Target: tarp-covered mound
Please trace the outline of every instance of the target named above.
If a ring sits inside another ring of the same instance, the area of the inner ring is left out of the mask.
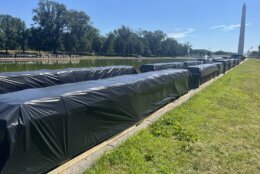
[[[235,60],[233,59],[228,59],[230,62],[230,68],[233,68],[235,65]]]
[[[213,64],[217,65],[218,70],[218,74],[220,74],[225,73],[224,68],[224,63],[222,62],[214,62],[210,63]]]
[[[191,72],[192,76],[190,83],[191,88],[195,88],[199,87],[199,85],[213,78],[218,75],[219,70],[216,64],[200,64],[202,65],[189,66],[187,69]]]
[[[184,67],[186,67],[186,68],[190,66],[199,65],[205,63],[202,61],[184,61],[183,64],[184,62]]]
[[[230,69],[231,65],[231,61],[228,59],[215,59],[214,62],[220,62],[224,64],[224,71],[226,71]]]
[[[197,58],[196,61],[202,61],[204,63],[209,63],[213,61],[213,59],[209,58]]]
[[[182,62],[172,62],[168,63],[161,63],[149,64],[145,64],[141,65],[140,70],[141,72],[145,72],[154,71],[166,69],[180,69],[184,68],[184,63]]]
[[[239,60],[237,59],[229,59],[231,62],[231,67],[233,67],[239,64]]]
[[[137,74],[136,70],[131,66],[109,66],[105,67],[81,68],[75,68],[59,70],[40,70],[34,71],[16,72],[12,72],[0,73],[0,94],[28,89],[33,88],[38,88],[52,86],[61,84],[72,83],[83,81],[92,80],[102,79],[116,76],[132,74]]]
[[[238,59],[234,59],[237,66],[240,62],[240,60]]]
[[[190,73],[186,70],[164,70],[132,75],[127,75],[93,81],[81,82],[42,88],[31,89],[10,93],[0,95],[0,169],[0,173],[43,173],[53,168],[114,135],[143,119],[146,115],[189,91],[189,81]]]

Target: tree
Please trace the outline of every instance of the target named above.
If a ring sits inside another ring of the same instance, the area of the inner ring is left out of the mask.
[[[145,46],[143,42],[143,38],[140,37],[137,33],[133,33],[130,37],[129,41],[130,47],[129,45],[129,50],[130,54],[135,55],[142,55],[144,54]]]
[[[259,55],[260,53],[260,46],[259,44],[258,49]]]
[[[70,49],[75,50],[76,50],[77,53],[84,51],[86,51],[86,49],[91,49],[89,41],[87,37],[88,33],[91,29],[92,27],[90,24],[90,17],[84,12],[80,11],[80,12],[73,10],[72,10],[68,12],[68,28],[67,39],[69,38],[72,43],[74,43],[74,44],[70,46],[74,47]]]
[[[101,35],[97,35],[93,38],[92,43],[92,49],[93,49],[95,53],[100,54],[101,53],[104,41],[105,40],[104,37],[99,36]]]
[[[78,54],[80,50],[76,48],[79,48],[75,45],[78,45],[76,36],[71,34],[72,33],[67,32],[65,33],[63,33],[62,39],[63,47],[64,51],[69,52],[74,52],[72,53],[77,52]]]
[[[115,37],[116,35],[115,46],[115,52],[116,52],[122,55],[123,56],[127,56],[128,54],[129,49],[128,48],[129,40],[132,33],[131,29],[127,27],[123,26],[122,27],[114,31]]]
[[[141,31],[137,33],[139,38],[139,42],[141,42],[141,44],[142,48],[139,49],[142,49],[142,55],[145,56],[151,56],[152,54],[149,44],[148,40],[147,39],[143,37],[143,31]]]
[[[43,32],[40,28],[36,28],[32,27],[33,28],[28,29],[27,34],[28,32],[27,36],[28,46],[32,49],[37,51],[46,50],[47,50],[45,46],[47,46],[44,43],[45,39],[44,38]]]
[[[154,43],[152,49],[153,51],[154,49],[154,53],[157,57],[159,55],[161,48],[161,44],[164,39],[165,41],[166,36],[167,35],[160,30],[156,30],[153,35],[154,39]]]
[[[61,47],[61,37],[63,32],[67,29],[67,25],[68,15],[65,5],[52,1],[48,0],[40,0],[37,8],[33,10],[34,15],[33,18],[34,23],[35,21],[35,26],[41,30],[42,36],[43,41],[46,46],[47,51],[48,50],[52,50],[56,55],[58,49]]]
[[[212,52],[205,49],[194,49],[193,51],[192,49],[192,54],[200,56],[211,55],[212,53]]]
[[[115,52],[114,48],[116,37],[114,34],[115,33],[110,32],[112,33],[109,33],[105,39],[105,40],[103,44],[102,52],[106,54],[113,54]]]
[[[151,52],[153,56],[159,56],[159,55],[161,51],[161,44],[164,39],[165,41],[166,35],[166,34],[159,30],[154,31],[156,32],[146,31],[141,32],[143,33],[144,40],[145,39],[149,46]]]
[[[221,50],[217,51],[212,53],[215,55],[230,55],[235,54],[235,53],[223,51]]]
[[[25,27],[25,26],[21,19],[13,17],[9,15],[0,15],[0,29],[2,45],[6,51],[7,54],[8,52],[8,50],[11,49],[17,49],[19,45],[19,40],[20,34]]]
[[[28,29],[27,31],[26,27],[24,20],[21,24],[20,26],[19,24],[18,35],[18,42],[20,46],[21,50],[22,48],[23,53],[25,53],[25,49],[26,49],[28,42],[27,44],[28,39],[27,41],[28,37]]]
[[[161,47],[161,55],[164,56],[177,56],[178,54],[178,42],[173,38],[168,38],[162,42]]]
[[[95,28],[91,26],[90,25],[85,33],[84,37],[85,41],[85,47],[86,51],[90,53],[91,55],[94,50],[94,47],[97,48],[95,44],[93,43],[95,42],[99,39],[96,38],[100,37],[99,31]]]
[[[0,49],[4,49],[4,34],[0,29]]]

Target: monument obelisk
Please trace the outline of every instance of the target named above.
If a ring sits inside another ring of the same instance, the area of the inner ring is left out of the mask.
[[[245,28],[246,12],[246,5],[244,4],[242,8],[242,15],[241,19],[240,32],[239,38],[238,53],[239,55],[243,55],[244,51],[244,42],[245,32]]]

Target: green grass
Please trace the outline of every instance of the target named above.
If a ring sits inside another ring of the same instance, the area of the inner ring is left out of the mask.
[[[196,173],[260,173],[260,60],[249,60],[209,86],[184,104],[166,114],[151,126],[143,130],[139,133],[131,137],[124,143],[112,151],[102,156],[91,169],[85,172],[86,174],[95,173],[109,173],[113,174],[120,173]]]

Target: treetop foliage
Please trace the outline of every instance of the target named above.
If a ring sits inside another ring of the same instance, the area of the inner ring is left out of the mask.
[[[100,34],[99,30],[92,25],[90,18],[85,12],[81,11],[67,9],[65,5],[51,0],[39,0],[38,6],[33,11],[33,24],[27,29],[23,20],[8,15],[0,15],[0,49],[5,49],[7,54],[9,49],[20,49],[24,51],[27,49],[39,51],[48,51],[55,54],[61,52],[78,54],[80,53],[102,55],[134,56],[138,55],[145,56],[178,56],[187,55],[189,50],[191,50],[191,45],[178,43],[174,38],[169,38],[165,33],[160,30],[152,31],[141,30],[139,31],[135,31],[128,27],[124,26],[111,32],[104,36]]]

